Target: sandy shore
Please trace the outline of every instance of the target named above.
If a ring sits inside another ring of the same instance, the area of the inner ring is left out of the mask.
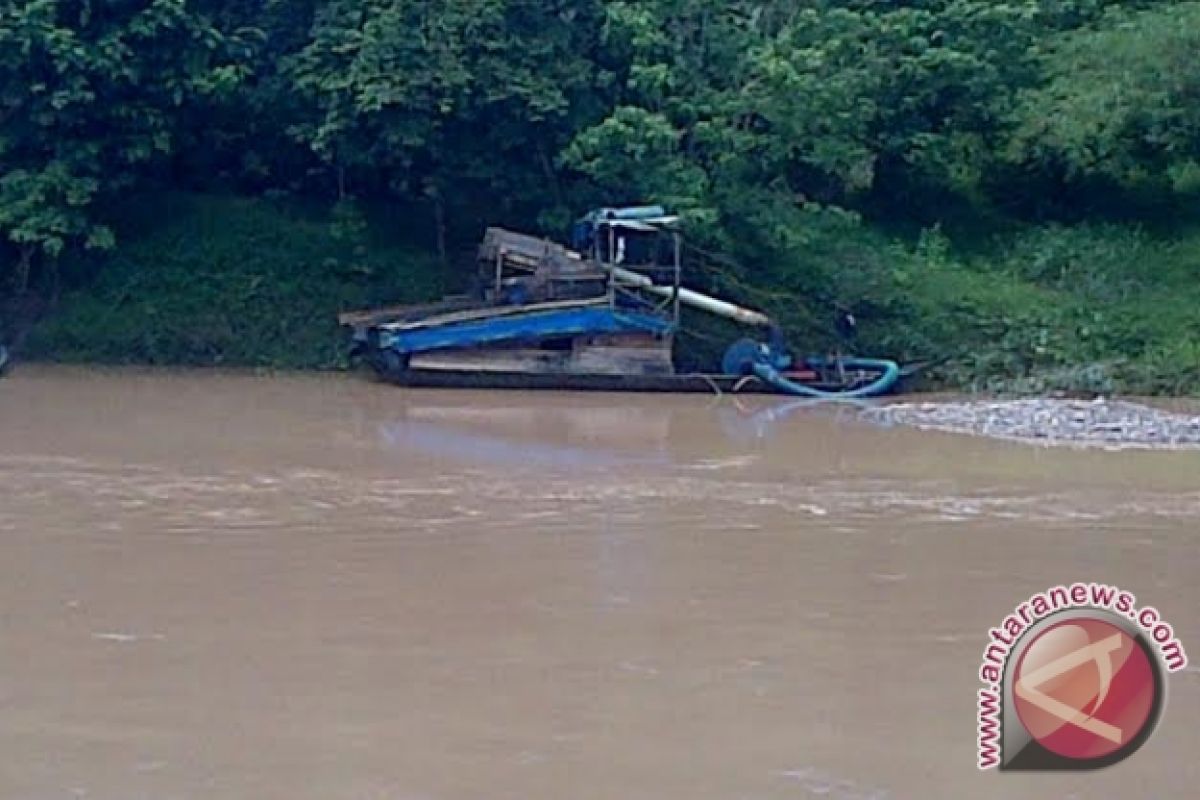
[[[977,400],[893,404],[864,410],[864,416],[875,423],[908,425],[924,429],[945,431],[1049,445],[1099,447],[1113,449],[1134,448],[1163,449],[1200,448],[1200,417],[1127,401],[1099,399],[1092,401],[1046,398],[1007,401]]]

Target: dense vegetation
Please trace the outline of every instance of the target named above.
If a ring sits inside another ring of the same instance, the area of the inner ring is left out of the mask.
[[[0,0],[0,276],[8,336],[20,336],[40,317],[26,348],[40,356],[117,361],[327,366],[338,362],[331,314],[353,304],[428,297],[465,279],[461,253],[489,222],[560,235],[574,215],[598,205],[656,201],[683,213],[692,245],[689,280],[766,308],[783,320],[794,340],[827,346],[835,307],[853,311],[863,324],[858,348],[909,359],[932,359],[942,380],[978,387],[1178,392],[1200,387],[1200,2],[1081,0],[756,0]],[[700,321],[684,357],[702,359],[711,336]]]

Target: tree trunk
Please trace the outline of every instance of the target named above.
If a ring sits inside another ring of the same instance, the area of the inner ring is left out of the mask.
[[[28,290],[33,258],[37,250],[37,244],[25,244],[20,247],[18,260],[16,268],[16,295],[20,297],[24,296]]]
[[[434,206],[437,254],[442,265],[447,264],[447,230],[445,205],[441,193],[435,189],[432,193]]]
[[[49,294],[47,300],[47,307],[52,310],[57,308],[61,292],[61,276],[58,259],[56,257],[50,259],[46,265],[50,282]]]
[[[565,199],[560,180],[547,153],[543,142],[539,140],[536,147],[538,159],[545,177],[552,187],[557,204],[561,206],[565,206]]]

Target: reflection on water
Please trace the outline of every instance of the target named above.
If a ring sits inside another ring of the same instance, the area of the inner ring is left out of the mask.
[[[397,420],[380,424],[384,446],[405,454],[421,452],[446,459],[483,465],[554,470],[619,466],[625,464],[663,464],[668,462],[669,414],[624,413],[609,406],[559,408],[544,410],[525,406],[467,407],[441,406],[408,406]]]
[[[1102,776],[980,777],[974,772],[972,725],[976,669],[986,629],[1023,597],[1064,580],[1094,579],[1126,586],[1170,615],[1184,644],[1200,640],[1197,533],[1200,528],[1200,454],[1057,451],[862,424],[855,407],[772,399],[406,391],[343,376],[251,376],[30,368],[0,385],[0,747],[0,797],[436,798],[529,797],[827,798],[1188,796],[1199,778],[1192,721],[1200,710],[1200,680],[1191,672],[1175,679],[1163,727],[1137,757]]]
[[[503,466],[558,468],[609,467],[625,464],[665,464],[671,462],[671,420],[677,410],[668,405],[627,408],[611,397],[589,402],[585,394],[577,404],[549,409],[512,404],[513,398],[500,394],[496,406],[454,405],[454,396],[436,405],[405,405],[397,419],[380,425],[385,446],[402,451],[422,451],[438,457],[465,462]],[[738,398],[709,404],[716,422],[713,433],[723,433],[731,443],[767,439],[793,415],[822,408],[846,416],[846,410],[865,408],[869,404],[805,399],[774,400],[750,405]]]
[[[731,439],[765,439],[773,435],[781,424],[785,424],[791,417],[808,412],[821,411],[837,413],[842,420],[853,418],[855,411],[871,407],[871,402],[846,399],[830,400],[799,398],[760,400],[757,405],[751,405],[741,398],[734,398],[720,406],[718,413],[722,428]]]

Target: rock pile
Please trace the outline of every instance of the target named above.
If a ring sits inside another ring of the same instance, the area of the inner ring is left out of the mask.
[[[910,425],[925,429],[940,430],[1047,444],[1062,444],[1116,448],[1200,448],[1200,417],[1173,413],[1134,403],[1099,399],[1092,402],[1046,398],[1007,401],[932,402],[881,406],[864,410],[863,416],[876,423]]]

